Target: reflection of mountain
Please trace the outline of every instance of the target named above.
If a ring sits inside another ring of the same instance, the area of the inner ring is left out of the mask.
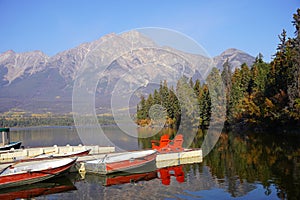
[[[167,77],[178,77],[184,75],[200,78],[208,67],[210,63],[209,59],[200,55],[188,54],[169,47],[159,47],[150,39],[137,32],[129,32],[121,35],[109,34],[95,41],[83,44],[50,57],[39,51],[20,53],[16,53],[12,51],[8,51],[0,55],[0,86],[1,90],[0,97],[0,113],[15,108],[35,112],[42,112],[49,111],[59,113],[64,113],[71,112],[72,91],[76,73],[84,68],[82,64],[91,51],[100,44],[113,38],[114,41],[112,46],[116,46],[121,43],[121,47],[138,47],[138,49],[122,55],[112,62],[101,75],[101,79],[98,84],[96,102],[99,112],[106,112],[110,104],[110,96],[116,83],[124,73],[134,70],[135,75],[126,77],[124,87],[129,88],[139,84],[142,79],[147,86],[147,80],[151,77],[158,80],[163,80]],[[220,67],[228,57],[230,63],[235,67],[244,62],[251,64],[255,58],[241,51],[229,49],[214,59],[216,65]],[[140,70],[139,77],[135,76],[138,70]],[[111,47],[116,53],[119,49]]]

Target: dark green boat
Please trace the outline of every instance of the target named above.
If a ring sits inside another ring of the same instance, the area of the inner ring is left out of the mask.
[[[10,150],[11,148],[18,149],[21,147],[21,143],[23,142],[19,141],[15,142],[10,142],[10,133],[9,135],[10,129],[8,128],[0,128],[0,132],[2,133],[2,145],[0,147],[0,151],[6,150]]]

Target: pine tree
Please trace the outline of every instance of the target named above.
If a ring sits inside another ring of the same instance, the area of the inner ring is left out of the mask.
[[[242,79],[241,73],[239,68],[235,68],[235,70],[232,76],[232,87],[230,95],[229,108],[228,114],[229,113],[228,117],[228,121],[232,123],[236,120],[235,119],[239,118],[238,113],[239,115],[239,109],[238,111],[237,107],[241,99],[243,98],[244,94],[242,87],[241,81]]]
[[[280,122],[281,123],[285,123],[289,121],[289,116],[287,110],[291,106],[293,99],[292,97],[294,92],[291,89],[291,85],[293,85],[294,77],[293,67],[292,56],[292,49],[291,40],[287,39],[287,35],[284,29],[279,37],[280,43],[278,44],[277,51],[275,57],[271,63],[271,69],[267,88],[266,93],[266,100],[271,101],[273,105],[272,110],[267,111],[267,115],[270,116],[271,120]]]
[[[176,88],[176,95],[178,99],[180,107],[181,115],[181,122],[184,127],[191,127],[197,125],[198,125],[200,112],[199,109],[197,96],[195,94],[193,89],[190,85],[188,81],[188,78],[184,76],[178,82]]]
[[[249,84],[251,79],[251,75],[250,70],[247,64],[245,63],[244,62],[241,66],[241,86],[242,90],[245,94],[246,95],[250,95],[248,94],[252,91],[250,91]]]
[[[251,69],[251,79],[249,85],[251,92],[250,96],[249,96],[253,102],[253,104],[257,105],[259,107],[261,120],[264,120],[264,117],[267,113],[264,112],[268,110],[267,109],[265,103],[266,99],[265,97],[267,84],[268,80],[268,75],[271,69],[269,64],[264,62],[262,54],[259,54],[256,58],[254,63]]]
[[[262,96],[265,93],[267,81],[267,76],[270,71],[270,66],[266,63],[263,61],[263,57],[262,54],[259,53],[259,54],[256,58],[251,69],[251,82],[252,82],[251,86],[250,86],[253,93],[261,93]]]
[[[231,78],[232,74],[231,69],[231,67],[229,63],[228,58],[223,65],[223,70],[221,74],[223,82],[226,88],[226,91],[230,93],[231,85],[232,87]]]
[[[169,91],[168,87],[167,82],[165,79],[162,84],[161,82],[159,93],[161,98],[161,105],[165,108],[167,109],[168,105],[168,101]]]
[[[223,65],[223,70],[221,74],[223,82],[225,87],[226,99],[226,115],[228,118],[229,112],[229,108],[230,96],[232,85],[232,80],[231,82],[232,77],[232,73],[230,64],[229,63],[228,58]]]
[[[141,99],[141,100],[138,106],[137,115],[137,120],[147,119],[148,114],[148,110],[146,110],[146,101],[144,96],[142,94]]]
[[[147,113],[149,113],[150,108],[151,108],[152,105],[153,107],[154,103],[153,104],[154,101],[152,95],[153,94],[149,94],[149,95],[145,103],[145,110],[148,111]],[[147,116],[147,118],[149,118],[149,114]]]
[[[161,105],[162,103],[161,97],[158,91],[155,89],[153,95],[153,103],[156,104]]]
[[[196,95],[198,96],[200,92],[201,88],[200,80],[197,79],[195,82],[194,86],[192,86]]]
[[[211,103],[211,122],[213,123],[217,123],[223,121],[226,113],[226,97],[225,90],[221,75],[218,69],[214,67],[211,71],[209,75],[207,77],[206,82],[208,86],[209,90],[209,94]]]
[[[291,114],[294,119],[299,120],[300,118],[300,9],[298,9],[296,13],[293,16],[293,20],[292,22],[295,27],[295,36],[296,37],[291,40],[292,50],[292,60],[293,66],[291,69],[291,73],[294,75],[288,88],[289,96],[289,105],[291,110]]]
[[[211,100],[209,90],[207,85],[205,84],[203,87],[200,99],[200,125],[203,126],[208,126],[210,122],[211,118]]]

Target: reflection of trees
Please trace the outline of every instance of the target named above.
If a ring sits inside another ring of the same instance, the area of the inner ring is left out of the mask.
[[[278,198],[299,199],[300,195],[300,191],[299,187],[300,181],[300,157],[299,136],[295,135],[255,134],[250,134],[243,136],[232,133],[223,133],[215,147],[204,160],[204,165],[208,166],[213,176],[215,176],[217,181],[221,184],[225,181],[228,182],[228,192],[233,196],[239,196],[247,193],[254,188],[249,183],[259,182],[264,186],[266,195],[270,195],[272,184],[276,185]],[[166,134],[173,138],[176,133],[175,129],[165,128],[160,133],[148,138],[139,138],[139,146],[142,148],[151,148],[151,140],[159,140],[161,135]],[[190,148],[200,148],[207,131],[198,130],[197,134],[194,138]],[[141,129],[139,133],[145,136],[149,130]]]
[[[222,134],[217,144],[213,150],[205,159],[206,163],[211,169],[212,174],[220,180],[229,179],[228,192],[230,192],[232,196],[237,196],[236,192],[241,183],[245,181],[249,183],[253,183],[257,181],[261,182],[266,189],[266,195],[270,194],[270,190],[268,189],[273,182],[278,190],[278,197],[282,197],[295,198],[300,197],[300,190],[295,183],[299,182],[299,164],[295,162],[295,156],[299,156],[300,149],[298,146],[299,142],[297,142],[296,138],[265,135],[260,135],[260,136],[252,134],[244,138],[232,133],[228,134]]]

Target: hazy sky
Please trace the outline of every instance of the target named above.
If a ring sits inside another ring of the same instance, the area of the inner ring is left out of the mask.
[[[271,57],[275,52],[278,41],[278,36],[282,31],[282,29],[286,29],[289,36],[293,37],[295,28],[291,25],[292,16],[300,6],[300,0],[196,0],[192,1],[160,0],[99,0],[95,1],[57,0],[0,0],[0,54],[11,49],[17,52],[40,50],[51,56],[59,52],[76,46],[84,42],[89,42],[95,40],[108,33],[118,33],[137,28],[146,27],[159,27],[173,29],[189,36],[202,45],[212,57],[229,48],[237,48],[255,56],[260,52],[264,55],[265,60],[269,61]]]

